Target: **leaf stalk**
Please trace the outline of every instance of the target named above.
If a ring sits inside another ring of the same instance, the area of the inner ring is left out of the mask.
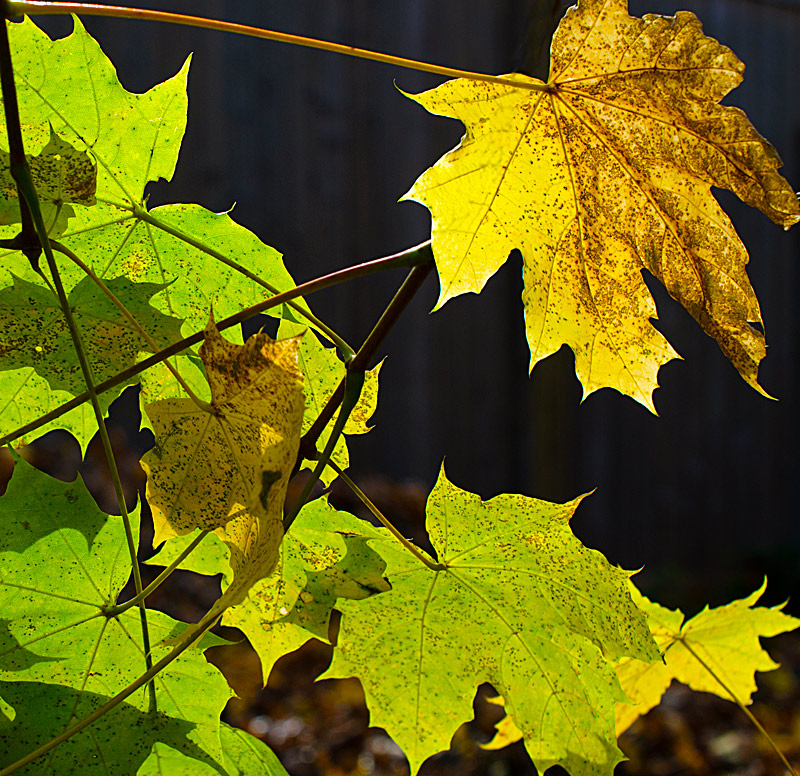
[[[682,635],[678,635],[677,639],[698,662],[714,679],[719,684],[732,700],[744,713],[757,730],[761,733],[786,769],[793,776],[798,776],[797,772],[791,765],[786,757],[773,739],[754,715],[698,653],[694,650],[686,639]]]
[[[107,617],[116,617],[123,613],[133,606],[139,604],[155,591],[180,565],[194,550],[208,534],[209,530],[206,529],[200,532],[196,538],[178,555],[176,559],[163,570],[139,593],[127,601],[104,609],[103,614]]]
[[[88,265],[83,262],[73,251],[59,242],[51,240],[51,246],[57,251],[62,253],[72,260],[98,287],[109,299],[132,325],[154,353],[159,351],[159,348],[147,332],[124,305]],[[210,404],[196,396],[171,362],[165,358],[163,362],[164,364],[193,403],[201,409],[210,411]]]
[[[462,70],[313,38],[208,18],[146,9],[77,2],[49,2],[45,0],[19,0],[6,3],[11,16],[57,14],[71,14],[156,21],[226,32],[284,43],[296,46],[321,50],[356,58],[378,62],[410,70],[420,71],[449,78],[458,78],[493,83],[542,92],[548,91],[547,85],[541,82],[522,83],[505,77]]]
[[[393,525],[354,482],[335,462],[331,461],[329,464],[364,505],[379,521],[402,545],[406,549],[432,571],[442,571],[447,569],[446,565],[433,561],[428,555],[418,548]]]
[[[307,501],[315,485],[318,481],[325,468],[330,462],[336,444],[344,431],[345,424],[360,398],[365,378],[365,370],[354,370],[348,368],[344,380],[343,396],[335,423],[327,441],[323,452],[316,464],[311,475],[307,480],[299,496],[292,507],[285,516],[283,521],[284,531],[288,530],[302,507]]]

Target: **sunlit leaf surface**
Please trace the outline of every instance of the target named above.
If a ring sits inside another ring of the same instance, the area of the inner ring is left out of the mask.
[[[634,599],[647,615],[649,625],[664,660],[646,666],[636,659],[627,659],[619,665],[617,671],[622,687],[635,705],[620,704],[617,709],[617,731],[621,734],[640,716],[658,704],[665,690],[674,679],[698,691],[710,692],[730,701],[736,699],[746,706],[756,690],[755,672],[775,670],[778,666],[761,646],[760,638],[773,636],[796,629],[800,624],[800,620],[783,613],[780,606],[771,608],[754,606],[765,590],[766,584],[747,597],[716,608],[707,608],[686,622],[681,610],[670,610],[650,601],[631,586]]]
[[[153,512],[156,544],[172,536],[188,533],[197,528],[215,531],[230,549],[233,580],[220,605],[240,602],[253,583],[274,570],[283,533],[283,507],[288,480],[295,463],[299,444],[304,402],[302,374],[297,365],[299,338],[277,341],[262,333],[256,334],[241,347],[224,339],[211,321],[208,326],[200,353],[210,385],[211,404],[205,408],[188,399],[165,399],[145,406],[156,436],[156,446],[143,460],[148,473],[147,497]]]
[[[480,683],[489,682],[503,694],[509,712],[525,736],[527,749],[540,772],[558,762],[574,775],[610,773],[621,758],[614,733],[614,704],[623,697],[609,660],[631,654],[648,661],[658,657],[643,617],[626,591],[629,573],[609,565],[599,552],[584,547],[571,532],[568,522],[579,500],[562,505],[506,494],[485,502],[451,484],[442,473],[429,499],[427,510],[428,532],[443,570],[430,569],[396,543],[372,544],[387,563],[386,577],[392,589],[358,602],[339,601],[343,616],[333,663],[323,678],[357,676],[364,687],[373,725],[384,727],[408,756],[413,773],[429,755],[447,748],[454,731],[472,716],[472,701]]]
[[[0,507],[3,536],[0,548],[0,594],[3,603],[0,633],[0,695],[14,713],[0,718],[0,766],[9,765],[107,702],[147,670],[139,609],[134,607],[114,617],[105,616],[104,608],[115,603],[131,572],[122,519],[101,513],[81,482],[57,482],[20,459]],[[43,757],[27,773],[125,773],[146,759],[155,740],[162,740],[193,757],[212,762],[220,757],[219,716],[231,693],[223,676],[196,650],[188,651],[164,669],[154,681],[158,714],[151,713],[149,691],[141,688],[92,727],[57,748],[52,760]],[[170,651],[160,643],[183,624],[153,610],[147,615],[154,662]],[[133,529],[138,529],[138,514],[133,514]]]
[[[420,177],[406,197],[425,204],[433,214],[433,249],[442,285],[438,306],[460,293],[479,292],[515,248],[522,251],[525,319],[532,366],[566,344],[575,352],[576,371],[586,395],[607,385],[652,408],[659,367],[677,354],[650,322],[657,310],[641,274],[648,269],[691,314],[756,390],[758,366],[765,353],[759,306],[745,271],[748,256],[731,223],[711,192],[711,186],[728,189],[786,229],[800,219],[798,197],[776,170],[782,165],[773,147],[759,136],[741,109],[718,104],[742,79],[743,65],[727,47],[704,35],[695,14],[682,10],[673,17],[629,17],[625,0],[581,0],[561,21],[551,46],[551,68],[548,83],[522,75],[509,75],[519,86],[458,79],[412,98],[433,113],[460,119],[468,129],[460,144]]]

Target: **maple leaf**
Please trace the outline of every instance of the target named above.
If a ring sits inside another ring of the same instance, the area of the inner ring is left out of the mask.
[[[644,664],[634,658],[627,658],[616,668],[621,684],[634,705],[620,704],[617,708],[617,731],[620,735],[639,717],[658,704],[664,692],[674,678],[695,690],[711,693],[746,706],[757,689],[754,672],[775,670],[778,666],[761,646],[759,638],[773,636],[796,629],[800,624],[800,620],[782,613],[782,606],[769,608],[754,606],[766,588],[766,580],[760,588],[747,597],[713,609],[708,607],[686,622],[681,610],[671,610],[649,600],[631,585],[632,598],[647,615],[649,627],[663,656],[663,662]]]
[[[219,762],[223,773],[229,776],[289,776],[275,754],[261,740],[241,729],[233,727],[223,722],[220,726],[220,736],[222,747],[222,757]],[[177,776],[183,774],[187,776],[219,776],[220,770],[216,763],[211,765],[195,757],[190,758],[184,753],[162,742],[156,742],[153,746],[153,751],[137,772],[135,776]]]
[[[749,596],[718,608],[704,610],[686,623],[681,610],[671,610],[647,599],[630,583],[631,595],[636,604],[646,613],[649,627],[662,656],[662,661],[646,663],[631,657],[625,657],[615,666],[620,683],[630,702],[616,704],[616,735],[621,735],[640,717],[659,704],[664,693],[673,680],[678,680],[698,691],[710,692],[726,700],[749,704],[753,693],[757,689],[754,676],[756,671],[770,671],[779,667],[761,646],[759,640],[793,630],[800,626],[800,621],[782,612],[782,606],[770,608],[753,606],[764,592],[766,584]],[[524,735],[507,715],[496,724],[496,735],[483,749],[500,749],[521,739]],[[502,706],[503,698],[489,699]]]
[[[18,24],[9,25],[9,35],[15,69],[15,83],[24,124],[24,139],[28,148],[43,147],[50,139],[52,130],[77,149],[86,149],[97,162],[96,194],[98,198],[126,201],[139,197],[147,182],[159,178],[170,179],[174,171],[186,122],[188,60],[176,76],[141,94],[127,92],[120,83],[113,66],[78,18],[73,16],[74,32],[54,41],[27,17]]]
[[[607,385],[651,408],[659,366],[678,355],[650,322],[657,310],[642,277],[643,268],[652,273],[704,328],[751,386],[758,390],[757,373],[765,348],[758,303],[746,274],[747,254],[731,223],[711,193],[711,186],[727,189],[786,228],[800,220],[798,198],[777,170],[782,163],[772,146],[759,135],[741,110],[717,103],[742,80],[743,65],[729,49],[703,34],[699,20],[687,10],[670,17],[648,15],[641,19],[628,16],[626,0],[583,0],[567,11],[553,38],[549,82],[514,74],[507,76],[515,85],[456,79],[412,98],[433,113],[460,119],[468,129],[460,145],[423,174],[406,196],[427,206],[433,215],[432,245],[441,281],[439,306],[460,293],[479,292],[515,248],[522,252],[526,330],[532,366],[567,343],[574,351],[576,371],[586,395]]]
[[[30,417],[36,417],[85,390],[83,375],[74,353],[74,345],[56,295],[50,288],[13,276],[13,285],[0,289],[0,394],[0,414],[10,423],[20,424]],[[151,351],[151,347],[118,308],[91,279],[85,277],[70,290],[68,299],[96,380],[101,381],[136,363],[139,353]],[[135,283],[122,276],[108,281],[105,285],[148,331],[152,340],[162,348],[180,338],[182,321],[158,311],[152,304],[152,298],[164,289],[164,284]],[[56,425],[74,433],[81,440],[86,439],[97,427],[91,407],[85,406],[57,421]],[[99,396],[101,408],[105,411],[115,397],[109,391]]]
[[[234,578],[218,607],[240,602],[253,582],[268,575],[275,567],[283,534],[282,512],[287,484],[297,456],[304,403],[301,373],[297,366],[298,338],[274,342],[267,334],[255,334],[241,347],[222,338],[212,321],[208,324],[200,351],[211,392],[211,407],[202,407],[187,399],[166,399],[144,406],[155,434],[155,448],[141,461],[148,474],[147,497],[153,513],[156,542],[200,528],[214,531],[230,548]]]
[[[580,499],[561,505],[515,495],[503,495],[486,502],[452,485],[442,472],[428,500],[427,526],[442,569],[430,569],[397,543],[370,543],[387,563],[386,577],[392,589],[358,602],[338,601],[343,617],[331,668],[321,678],[359,677],[364,689],[373,725],[384,727],[406,753],[413,773],[428,756],[447,747],[455,730],[472,716],[472,701],[479,684],[489,682],[503,694],[511,716],[525,733],[527,748],[539,772],[558,762],[575,775],[610,774],[620,758],[614,730],[614,704],[623,697],[609,660],[632,654],[644,660],[658,657],[645,623],[626,590],[629,573],[609,565],[599,552],[584,547],[569,530],[569,520]]]

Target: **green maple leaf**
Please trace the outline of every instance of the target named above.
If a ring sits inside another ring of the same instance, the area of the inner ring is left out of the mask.
[[[800,620],[782,613],[783,606],[769,608],[754,606],[766,588],[766,582],[749,596],[716,608],[706,608],[687,622],[681,610],[671,610],[649,600],[631,585],[633,599],[647,615],[648,623],[664,660],[646,665],[630,657],[620,664],[617,670],[622,686],[634,705],[620,704],[617,710],[617,730],[620,735],[637,719],[659,703],[664,692],[674,679],[698,691],[708,692],[741,705],[748,705],[756,689],[755,672],[775,670],[778,666],[761,646],[760,638],[773,636],[796,629],[800,624]]]
[[[586,395],[605,386],[614,387],[650,408],[660,366],[678,355],[650,322],[657,309],[641,273],[650,271],[716,341],[747,382],[759,391],[757,368],[766,351],[758,303],[746,273],[747,254],[730,221],[711,193],[712,186],[727,189],[786,228],[800,220],[800,202],[791,187],[776,171],[782,165],[774,148],[758,134],[742,111],[718,102],[741,81],[744,66],[727,47],[704,35],[697,17],[684,10],[669,18],[650,14],[641,19],[628,16],[626,0],[580,0],[563,18],[552,40],[549,82],[517,74],[508,76],[513,85],[456,79],[412,98],[432,113],[460,119],[468,129],[459,146],[421,176],[406,196],[427,206],[432,212],[432,247],[442,283],[438,307],[457,294],[479,291],[516,248],[523,256],[523,300],[531,367],[566,344],[575,352],[575,368]]]
[[[51,409],[85,390],[83,376],[75,356],[72,339],[55,293],[45,287],[14,276],[13,285],[0,289],[0,393],[0,415],[11,428]],[[125,316],[91,279],[84,277],[71,290],[68,299],[96,380],[101,381],[136,363],[139,354],[152,349]],[[135,283],[123,277],[108,280],[106,286],[146,330],[157,345],[163,347],[180,338],[181,321],[160,312],[152,306],[152,298],[164,290],[164,285],[142,282]],[[70,430],[82,444],[95,432],[96,425],[91,408],[84,406],[49,425]],[[101,408],[105,411],[117,394],[107,392],[99,396]]]
[[[306,398],[306,411],[304,415],[302,433],[308,431],[346,374],[345,365],[338,356],[334,348],[325,348],[314,333],[308,332],[302,339],[297,363],[305,376],[304,391]],[[345,424],[344,433],[335,446],[331,458],[343,471],[349,467],[349,455],[344,435],[363,434],[371,430],[367,423],[377,408],[380,365],[371,370],[367,370],[360,398]],[[282,321],[278,333],[279,338],[296,335],[306,329],[302,324]],[[317,448],[320,452],[324,449],[335,421],[335,415],[318,438]],[[332,468],[326,466],[320,479],[327,486],[338,476]],[[303,460],[302,468],[314,468],[315,461]]]
[[[168,205],[147,211],[143,190],[148,182],[172,177],[186,124],[188,62],[176,76],[140,95],[124,90],[109,60],[76,18],[74,33],[55,42],[27,19],[9,27],[17,76],[17,89],[27,152],[35,157],[38,149],[47,148],[53,131],[77,153],[88,155],[97,167],[95,203],[92,207],[76,208],[59,240],[108,284],[121,276],[138,283],[159,284],[163,289],[151,302],[162,314],[184,320],[181,337],[204,328],[212,306],[218,320],[295,285],[278,252],[264,244],[225,213],[217,215],[197,205]],[[0,434],[5,434],[63,402],[66,396],[52,395],[36,403],[0,406]],[[147,401],[184,395],[175,378],[161,365],[142,377],[142,395]],[[43,281],[19,252],[7,252],[0,256],[0,288],[14,283],[14,276],[43,287]],[[181,375],[191,387],[202,385],[202,370],[191,353],[173,360]],[[58,420],[58,427],[69,427],[83,442],[94,429],[84,427],[86,411],[79,407]],[[60,254],[59,269],[68,294],[84,280],[84,271]],[[0,386],[0,395],[15,397],[23,388],[18,380]],[[0,237],[11,237],[16,232],[9,226],[0,228]],[[50,386],[40,382],[32,390],[47,393]],[[282,307],[270,314],[286,315]]]
[[[104,614],[105,607],[115,604],[131,573],[122,519],[103,515],[81,484],[57,482],[19,459],[7,491],[0,501],[4,540],[0,555],[0,587],[3,627],[0,640],[0,694],[9,710],[0,721],[0,765],[9,765],[103,704],[146,671],[140,614],[134,607],[112,618]],[[142,688],[96,723],[57,748],[52,758],[30,767],[33,774],[53,766],[56,772],[73,772],[77,762],[84,773],[127,773],[146,760],[154,741],[162,740],[192,756],[214,762],[220,757],[219,716],[231,693],[222,675],[193,649],[169,664],[154,680],[158,714],[150,713],[148,688]],[[170,639],[182,624],[159,612],[149,611],[148,618],[153,663],[168,653]],[[138,530],[138,513],[130,515],[134,530]]]
[[[396,544],[382,543],[377,550],[387,563],[386,576],[392,590],[359,602],[339,601],[343,617],[332,666],[321,678],[358,677],[363,685],[373,724],[385,728],[408,756],[413,773],[428,756],[447,747],[457,727],[472,717],[472,702],[478,685],[488,681],[504,695],[507,710],[526,737],[526,746],[540,773],[558,762],[574,775],[610,774],[621,756],[615,745],[614,704],[624,698],[609,660],[633,654],[645,661],[658,655],[643,618],[626,591],[629,573],[609,565],[600,553],[582,546],[569,529],[569,520],[580,499],[562,505],[506,494],[486,502],[452,485],[442,473],[428,500],[427,527],[442,570],[433,570]]]
[[[383,577],[385,564],[368,542],[394,542],[388,533],[347,513],[335,510],[322,498],[309,503],[301,511],[284,538],[275,572],[252,586],[245,601],[226,610],[222,620],[223,624],[241,629],[260,657],[264,681],[278,658],[297,649],[313,637],[327,642],[330,618],[337,599],[359,600],[390,589]],[[228,548],[215,536],[210,534],[182,564],[181,568],[208,575],[223,574],[223,591],[232,579]],[[196,533],[168,540],[151,562],[166,565],[173,561],[194,538]]]
[[[77,17],[73,17],[75,28],[70,35],[54,41],[26,17],[20,24],[8,25],[15,71],[15,80],[27,153],[50,141],[51,129],[77,149],[85,149],[97,162],[97,201],[111,199],[120,203],[138,202],[147,182],[163,178],[169,180],[174,172],[186,123],[188,61],[175,77],[142,94],[130,93],[122,87],[111,63]]]

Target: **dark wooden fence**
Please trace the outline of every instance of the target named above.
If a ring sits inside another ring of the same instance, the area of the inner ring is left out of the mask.
[[[762,368],[763,385],[781,400],[773,403],[751,391],[684,311],[656,287],[660,326],[686,360],[664,367],[656,397],[660,418],[611,390],[600,391],[582,403],[571,354],[564,350],[529,373],[523,332],[519,257],[511,259],[480,296],[461,297],[429,316],[437,292],[433,279],[387,342],[384,381],[374,433],[351,444],[355,472],[384,472],[397,480],[418,479],[430,486],[445,455],[450,479],[487,497],[510,491],[561,501],[597,487],[573,521],[578,534],[622,565],[658,569],[698,562],[713,570],[780,547],[787,557],[783,570],[796,567],[800,546],[796,486],[798,478],[798,238],[722,196],[751,254],[750,272],[763,306],[770,352]],[[153,186],[152,201],[197,201],[217,211],[234,207],[233,216],[285,254],[287,265],[298,280],[416,244],[430,235],[428,211],[413,203],[396,203],[418,174],[460,139],[461,124],[428,115],[399,92],[427,89],[439,80],[425,75],[266,42],[148,23],[86,20],[118,67],[124,85],[140,91],[174,73],[192,50],[189,129],[174,183]],[[141,5],[223,18],[324,38],[467,69],[499,73],[536,65],[537,35],[552,11],[552,0],[297,0],[272,4],[262,0],[165,0]],[[732,47],[748,65],[746,83],[727,101],[745,108],[756,125],[782,151],[787,177],[799,183],[800,113],[800,4],[759,4],[743,0],[691,0],[707,31]],[[366,334],[401,278],[370,278],[312,299],[316,311],[356,343]],[[632,13],[675,12],[670,0],[635,0]]]

